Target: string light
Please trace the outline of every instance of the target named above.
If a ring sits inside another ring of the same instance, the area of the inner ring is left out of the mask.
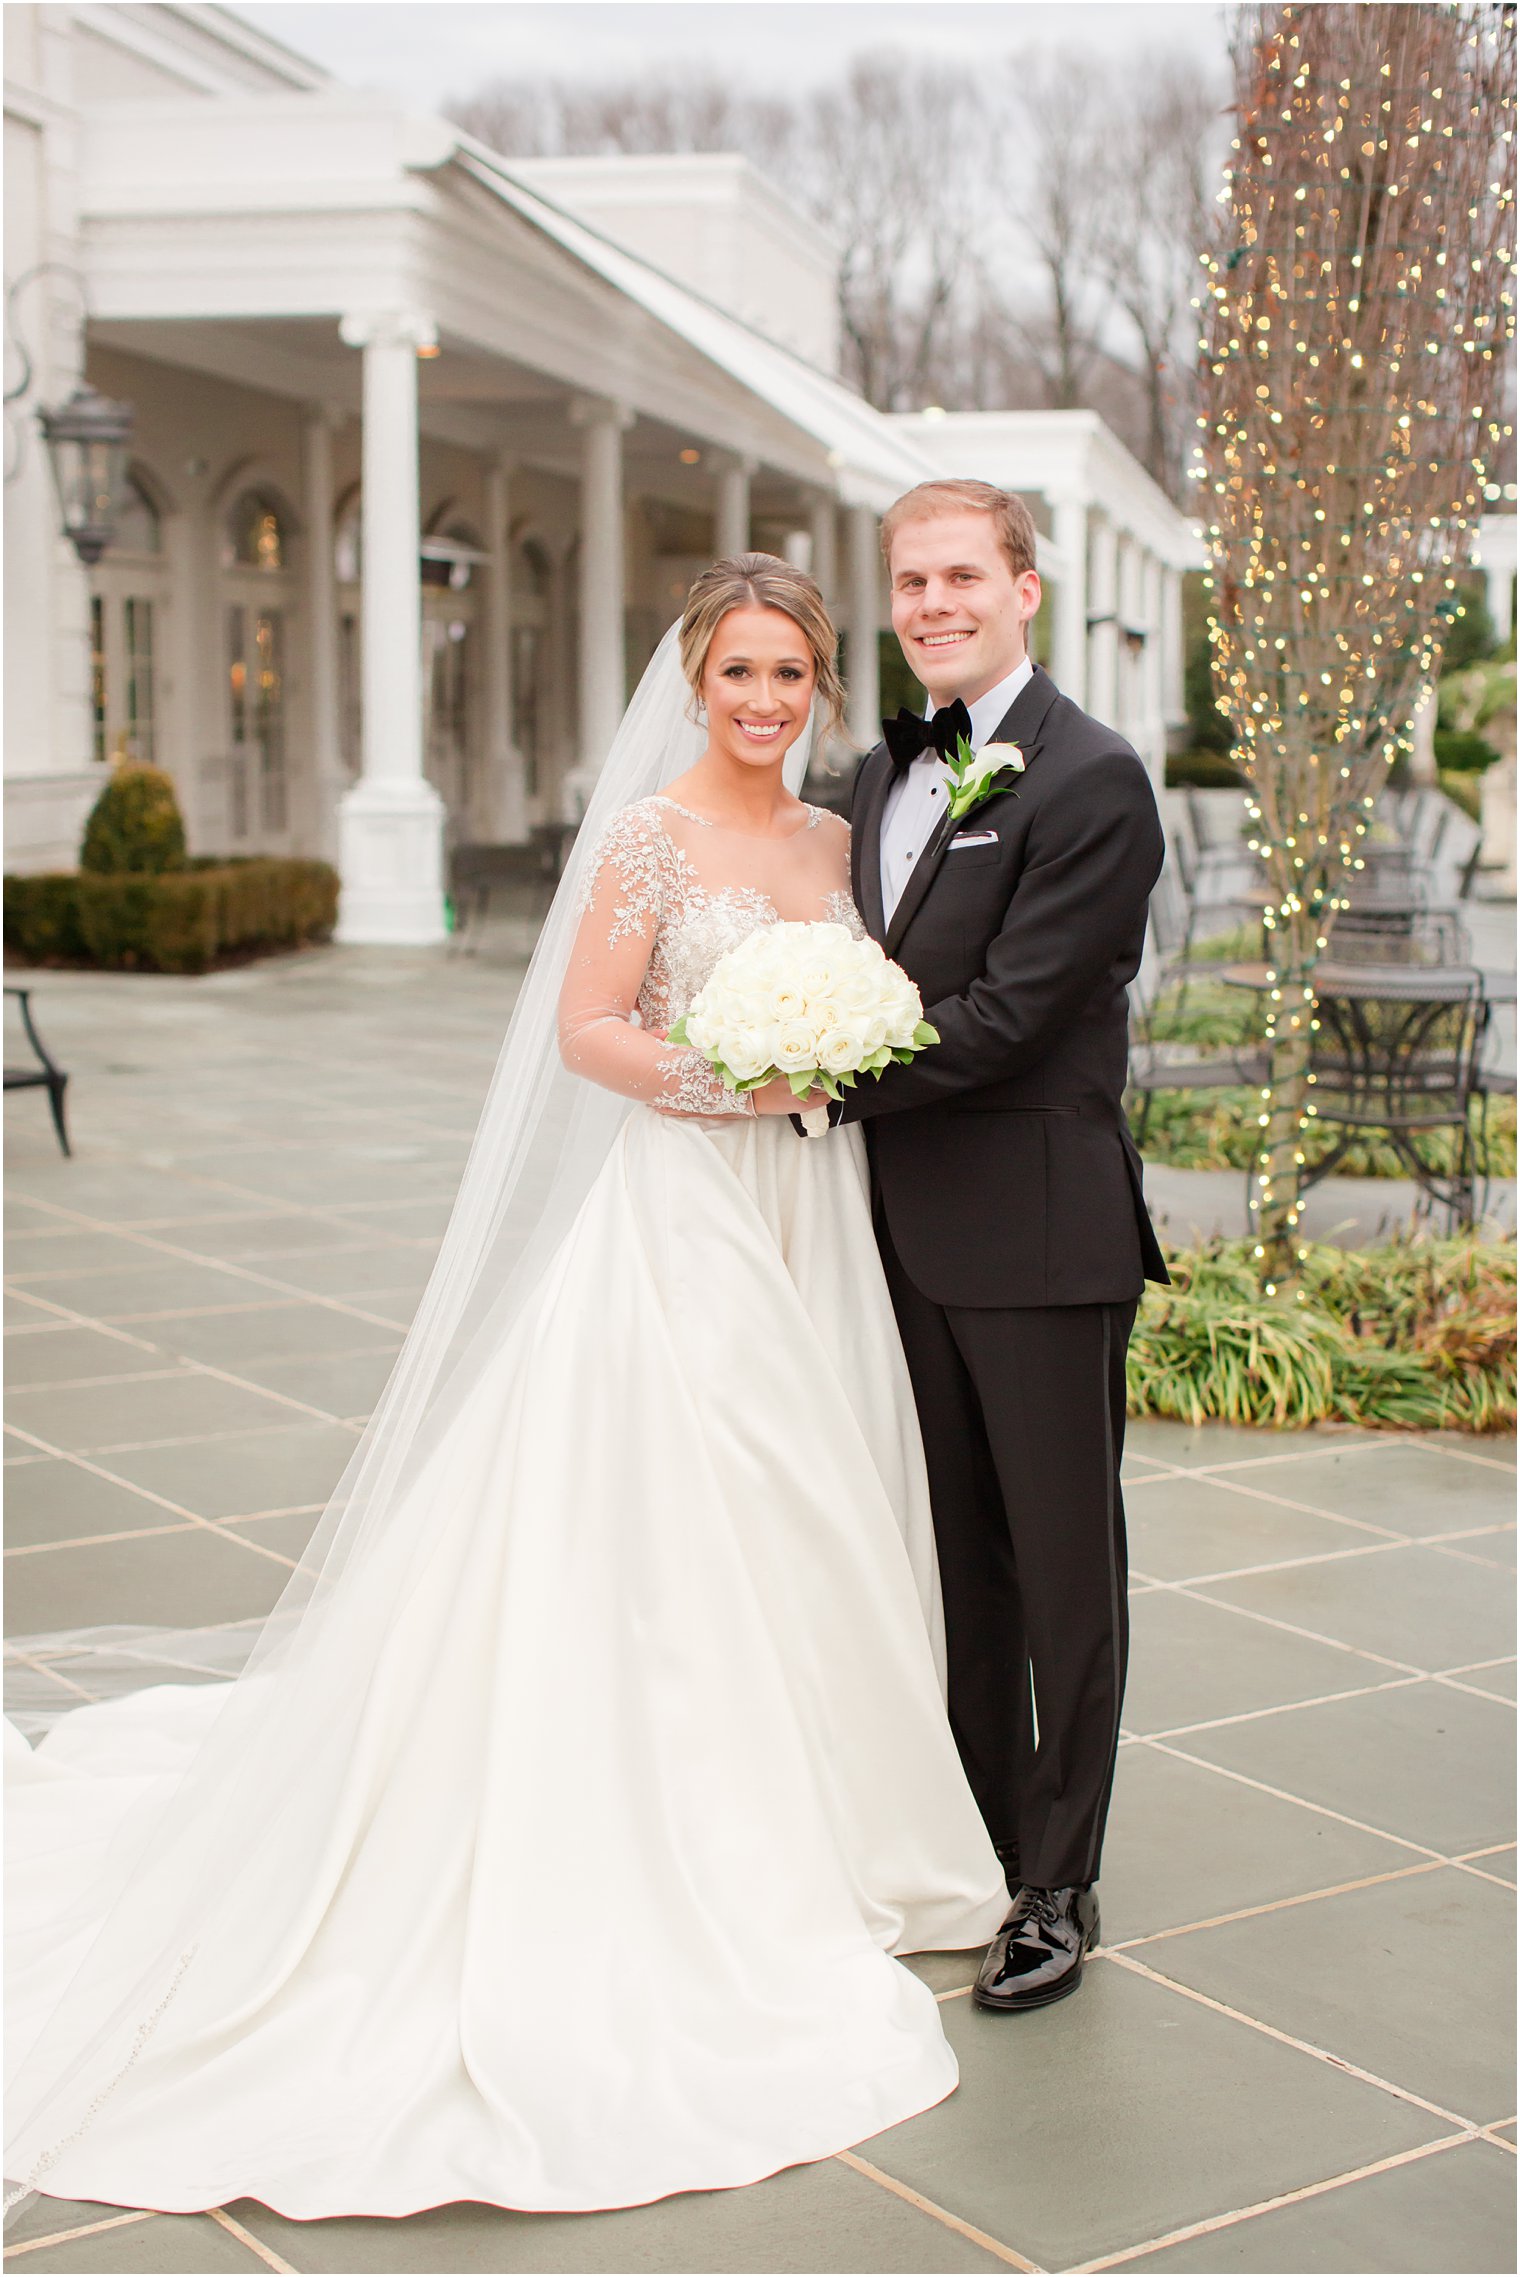
[[[1414,710],[1436,674],[1493,460],[1511,431],[1497,416],[1513,322],[1513,15],[1497,5],[1355,11],[1299,3],[1243,11],[1236,52],[1238,120],[1214,244],[1201,255],[1201,400],[1194,472],[1211,503],[1206,586],[1216,694],[1248,786],[1249,840],[1269,880],[1262,921],[1272,960],[1264,1006],[1269,1079],[1261,1094],[1251,1208],[1264,1287],[1275,1292],[1302,1262],[1300,1180],[1313,1103],[1314,970],[1365,856],[1380,784],[1411,743]]]

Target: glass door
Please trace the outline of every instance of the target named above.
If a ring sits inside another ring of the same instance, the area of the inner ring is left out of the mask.
[[[225,618],[229,769],[228,786],[228,829],[236,851],[284,851],[289,831],[286,718],[286,628],[284,611],[261,598],[258,602],[234,600],[227,604]]]

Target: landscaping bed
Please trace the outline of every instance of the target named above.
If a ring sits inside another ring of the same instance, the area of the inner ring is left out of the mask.
[[[1516,1244],[1419,1236],[1352,1252],[1321,1244],[1310,1247],[1299,1288],[1270,1298],[1262,1293],[1251,1242],[1217,1240],[1168,1256],[1172,1288],[1149,1287],[1145,1294],[1128,1353],[1128,1405],[1131,1416],[1291,1428],[1329,1420],[1389,1429],[1494,1432],[1513,1428],[1516,1416]]]

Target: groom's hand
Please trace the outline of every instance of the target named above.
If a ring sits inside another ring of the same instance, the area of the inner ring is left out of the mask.
[[[800,1099],[794,1093],[786,1077],[778,1077],[768,1084],[751,1092],[757,1114],[772,1115],[796,1115],[808,1108],[826,1103],[827,1095],[816,1086]]]

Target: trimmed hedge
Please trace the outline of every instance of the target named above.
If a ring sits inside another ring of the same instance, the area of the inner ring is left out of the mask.
[[[201,862],[159,873],[49,873],[4,879],[4,936],[6,945],[31,963],[82,963],[101,968],[197,973],[226,957],[293,946],[329,937],[335,923],[339,882],[336,872],[322,861],[257,857],[229,862]]]

